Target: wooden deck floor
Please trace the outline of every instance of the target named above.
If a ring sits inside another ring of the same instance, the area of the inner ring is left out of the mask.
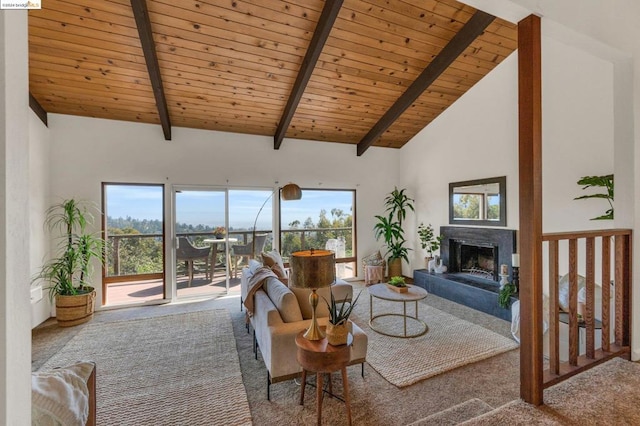
[[[109,284],[107,291],[106,302],[104,306],[109,307],[121,305],[147,303],[164,299],[162,280],[146,280],[144,281],[126,282]],[[186,297],[211,296],[220,296],[226,294],[225,272],[217,269],[212,279],[206,279],[204,273],[195,274],[190,287],[188,284],[188,278],[182,274],[177,277],[177,283],[178,287],[177,294],[179,298]],[[236,278],[229,278],[229,291],[240,291],[240,277]]]
[[[146,303],[162,300],[164,298],[162,280],[146,280],[144,281],[137,281],[114,283],[108,285],[105,303],[103,306],[108,307]],[[177,275],[177,294],[179,298],[217,296],[226,295],[225,271],[221,268],[217,268],[212,279],[207,279],[204,272],[195,272],[192,284],[188,286],[188,277],[182,273]],[[349,279],[354,277],[352,264],[338,265],[338,273],[341,278]],[[237,278],[229,277],[229,292],[240,292],[240,270]]]

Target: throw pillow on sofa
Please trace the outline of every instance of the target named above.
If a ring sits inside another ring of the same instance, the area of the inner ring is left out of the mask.
[[[569,274],[565,274],[565,275],[561,277],[558,283],[558,293],[559,301],[558,299],[560,309],[565,312],[569,312]],[[586,286],[586,278],[578,274],[578,291]]]
[[[288,276],[287,276],[282,258],[277,250],[275,249],[269,252],[263,252],[262,257],[264,265],[269,267],[279,279],[286,284],[288,283]]]

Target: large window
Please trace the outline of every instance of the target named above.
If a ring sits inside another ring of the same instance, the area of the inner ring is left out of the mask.
[[[311,249],[328,249],[336,252],[337,276],[341,278],[348,278],[356,275],[355,263],[356,259],[355,228],[355,190],[326,190],[302,189],[302,197],[299,201],[280,201],[280,252],[286,262],[292,252]]]

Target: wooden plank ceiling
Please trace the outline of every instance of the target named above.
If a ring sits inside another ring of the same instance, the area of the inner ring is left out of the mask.
[[[279,123],[289,124],[282,129],[284,137],[357,144],[360,155],[369,145],[400,148],[517,48],[517,26],[496,18],[467,45],[462,45],[462,53],[450,58],[451,64],[440,74],[433,75],[429,87],[414,87],[406,109],[396,106],[403,94],[440,54],[477,11],[455,0],[327,0],[326,5],[339,8],[335,22],[329,17],[327,41],[318,45],[317,62],[309,62],[312,72],[300,89],[299,103],[294,102],[290,119],[283,121],[283,115],[326,3],[320,0],[208,0],[204,1],[146,0],[161,87],[152,85],[153,65],[146,62],[132,3],[145,5],[145,0],[47,0],[40,10],[29,10],[30,92],[46,112],[161,124],[162,106],[158,108],[157,95],[165,96],[168,115],[165,125],[274,136]],[[379,122],[385,115],[394,117],[388,122]],[[374,134],[370,142],[363,141],[368,134]]]

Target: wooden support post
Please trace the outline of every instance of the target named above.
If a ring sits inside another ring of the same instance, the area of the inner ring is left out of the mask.
[[[519,150],[519,200],[520,244],[521,266],[520,271],[521,335],[520,362],[520,395],[526,402],[536,405],[543,404],[543,374],[542,317],[542,153],[542,142],[541,69],[541,19],[533,14],[518,22]]]

